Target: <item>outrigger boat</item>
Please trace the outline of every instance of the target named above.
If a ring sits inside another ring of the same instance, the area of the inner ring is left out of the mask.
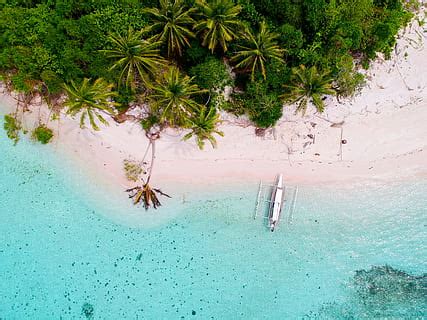
[[[271,196],[269,211],[268,220],[270,230],[273,232],[279,221],[281,212],[282,210],[284,194],[285,194],[284,189],[283,179],[283,175],[281,173],[278,177]]]
[[[285,198],[290,195],[291,190],[293,190],[290,203],[286,201],[287,205],[289,204],[289,213],[287,221],[288,223],[292,223],[293,213],[295,209],[298,190],[298,187],[291,187],[287,186],[285,187],[282,174],[276,175],[276,180],[274,184],[264,184],[260,181],[256,203],[255,208],[255,212],[253,218],[255,219],[260,216],[264,219],[266,225],[273,233],[278,225],[281,218],[281,214],[285,205]],[[263,203],[265,202],[269,203],[267,213],[264,211],[260,211],[264,214],[259,215],[260,209],[261,210],[267,209],[259,204]]]

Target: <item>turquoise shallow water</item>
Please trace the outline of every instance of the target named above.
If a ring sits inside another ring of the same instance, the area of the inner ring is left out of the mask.
[[[100,201],[102,194],[95,194],[88,181],[70,168],[47,147],[36,146],[24,139],[14,148],[1,134],[0,146],[0,319],[228,319],[322,319],[427,318],[426,308],[427,286],[424,274],[427,269],[426,227],[427,223],[427,182],[388,185],[364,184],[341,188],[337,186],[300,188],[298,202],[291,223],[282,223],[276,233],[267,232],[260,219],[251,220],[257,189],[256,185],[223,188],[206,192],[183,203],[177,199],[166,203],[166,208],[139,221],[135,216],[143,213],[115,201]],[[133,217],[125,221],[138,221],[138,229],[116,223],[120,210]],[[148,227],[144,227],[150,219],[157,221]],[[357,269],[371,272],[356,274]],[[379,266],[373,272],[371,266]],[[385,265],[393,267],[391,272]]]

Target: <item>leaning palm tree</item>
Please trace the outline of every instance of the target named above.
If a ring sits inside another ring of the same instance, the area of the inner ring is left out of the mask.
[[[204,0],[196,0],[201,14],[201,18],[194,26],[195,30],[201,34],[203,45],[208,47],[212,52],[220,45],[225,53],[228,50],[227,43],[237,38],[247,29],[238,16],[242,8],[240,5],[236,5],[230,0],[211,0],[209,3]]]
[[[205,144],[205,140],[208,140],[215,149],[217,142],[213,134],[217,134],[222,137],[224,134],[223,132],[216,129],[216,128],[220,121],[219,114],[217,113],[215,108],[209,108],[203,107],[200,112],[189,119],[191,131],[184,136],[182,140],[187,140],[194,136],[195,136],[197,144],[200,149],[203,149]]]
[[[150,77],[154,77],[159,68],[165,65],[165,61],[160,55],[159,47],[162,42],[150,42],[142,39],[142,31],[135,31],[130,28],[125,36],[117,34],[110,34],[108,38],[113,45],[113,49],[102,50],[108,57],[115,61],[109,70],[120,70],[118,82],[120,86],[123,82],[128,86],[134,86],[140,81],[142,81],[144,85],[148,85]]]
[[[301,65],[297,68],[292,68],[291,83],[292,84],[284,86],[287,92],[281,96],[286,102],[295,103],[299,102],[296,111],[296,112],[300,111],[305,114],[308,102],[311,101],[319,112],[323,112],[325,106],[321,96],[326,95],[332,95],[336,93],[332,88],[332,78],[329,71],[318,72],[316,65],[307,69],[304,65]]]
[[[152,38],[156,41],[160,41],[167,46],[168,56],[171,57],[174,53],[181,57],[184,46],[190,46],[189,39],[195,37],[195,34],[189,29],[196,21],[190,16],[196,9],[194,8],[186,9],[183,0],[160,0],[160,8],[147,8],[142,11],[150,15],[153,23],[144,29],[144,32],[154,32],[157,34]]]
[[[158,195],[166,196],[170,198],[170,196],[165,193],[163,193],[160,189],[154,188],[150,185],[150,182],[153,170],[154,163],[155,157],[155,144],[156,140],[160,137],[160,131],[154,129],[149,129],[146,133],[146,137],[148,138],[149,142],[144,156],[141,162],[145,162],[145,158],[148,153],[149,149],[151,149],[151,158],[149,170],[148,175],[146,179],[141,179],[143,183],[142,184],[126,190],[129,194],[129,198],[132,198],[135,205],[142,203],[146,211],[152,206],[156,210],[161,204]]]
[[[74,116],[79,113],[81,113],[80,120],[80,127],[83,128],[85,124],[86,117],[88,117],[91,125],[94,130],[100,130],[95,120],[96,118],[103,124],[108,125],[108,123],[100,113],[105,113],[110,116],[114,115],[114,106],[120,105],[112,100],[113,97],[118,96],[116,92],[112,91],[113,85],[100,78],[96,80],[92,83],[89,79],[85,78],[81,83],[77,84],[73,81],[68,85],[64,84],[65,91],[66,89],[67,98],[64,104],[67,108],[67,114]]]
[[[284,63],[283,55],[285,51],[278,46],[276,39],[280,36],[276,33],[274,33],[269,30],[265,22],[261,22],[260,25],[259,32],[254,36],[251,31],[246,34],[247,46],[239,45],[235,56],[232,57],[231,61],[238,62],[235,67],[251,70],[251,76],[253,81],[256,70],[260,70],[265,80],[266,76],[265,63],[269,60],[273,60]]]
[[[181,73],[177,67],[171,66],[167,72],[153,85],[149,98],[154,112],[160,114],[161,121],[165,121],[172,126],[179,126],[184,127],[188,125],[189,119],[192,113],[201,109],[202,105],[201,105],[193,99],[194,96],[201,93],[206,92],[206,90],[201,90],[196,84],[192,84],[192,78]]]

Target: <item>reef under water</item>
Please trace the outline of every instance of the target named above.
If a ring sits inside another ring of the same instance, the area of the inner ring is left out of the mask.
[[[306,319],[328,319],[332,318],[347,319],[397,318],[414,319],[423,319],[427,314],[427,274],[417,275],[413,275],[388,265],[383,265],[379,266],[373,266],[368,270],[363,269],[355,271],[354,277],[349,281],[348,286],[350,290],[349,297],[344,303],[332,302],[324,304],[317,312],[311,312],[304,317]]]
[[[374,302],[380,299],[382,302],[393,303],[406,302],[421,299],[427,301],[427,273],[420,276],[414,276],[403,271],[399,270],[387,265],[383,266],[374,266],[369,270],[357,270],[354,277],[354,283],[357,292],[361,299],[366,302]]]
[[[94,315],[94,308],[92,304],[85,302],[82,307],[82,316],[83,314],[86,318],[87,319],[93,319]]]

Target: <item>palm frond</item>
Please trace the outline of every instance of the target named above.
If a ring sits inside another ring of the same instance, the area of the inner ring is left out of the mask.
[[[114,116],[114,107],[120,105],[112,100],[117,96],[116,92],[112,91],[113,85],[100,78],[92,82],[86,78],[79,84],[78,84],[73,81],[69,84],[64,84],[64,88],[67,94],[67,98],[64,104],[67,108],[67,114],[74,116],[81,112],[80,121],[80,127],[83,127],[87,116],[91,125],[94,130],[100,130],[96,123],[94,114],[98,120],[105,124],[108,122],[98,113],[103,112]]]
[[[192,83],[193,79],[188,76],[181,73],[177,67],[172,66],[158,81],[152,86],[152,90],[149,97],[155,112],[159,113],[162,119],[173,126],[179,126],[183,127],[187,126],[191,114],[201,108],[202,106],[194,100],[194,96],[206,92],[207,90],[199,89],[197,85]]]
[[[274,60],[283,63],[285,62],[283,58],[284,50],[280,48],[276,41],[279,35],[270,31],[269,30],[265,22],[261,22],[258,33],[254,35],[250,32],[246,32],[246,37],[247,45],[238,45],[239,49],[231,59],[232,62],[237,62],[236,67],[239,68],[251,70],[251,77],[254,81],[255,72],[259,70],[264,78],[266,78],[266,74],[265,63],[270,60]]]
[[[197,0],[196,3],[201,14],[201,18],[194,26],[194,30],[200,34],[202,39],[202,44],[207,47],[212,53],[220,45],[225,53],[228,49],[228,43],[243,34],[242,30],[246,30],[245,26],[238,16],[242,9],[241,5],[236,5],[230,0],[213,0],[208,3],[203,0]]]
[[[320,73],[315,65],[307,69],[303,64],[297,68],[292,68],[291,84],[284,86],[287,92],[281,96],[285,102],[298,103],[296,111],[305,114],[309,100],[315,106],[318,112],[323,112],[325,107],[322,96],[335,94],[335,92],[332,88],[332,82],[333,80],[328,70],[324,70]]]
[[[219,114],[217,113],[215,108],[208,108],[204,106],[200,109],[198,114],[193,115],[190,119],[190,132],[186,134],[183,138],[183,140],[187,140],[194,136],[196,139],[197,144],[200,149],[203,149],[205,144],[205,140],[208,140],[215,149],[217,142],[213,134],[217,134],[223,137],[223,132],[216,129],[217,125],[221,122],[220,119]]]
[[[142,35],[143,31],[135,31],[130,28],[124,36],[117,34],[110,34],[108,38],[113,45],[113,49],[102,50],[108,57],[114,61],[109,70],[120,70],[118,81],[119,85],[124,84],[127,86],[135,86],[139,80],[146,86],[150,78],[158,72],[158,69],[166,65],[166,61],[160,56],[160,49],[161,41],[154,41],[152,42],[142,39]]]
[[[160,8],[149,8],[142,10],[149,15],[153,23],[143,30],[144,33],[157,33],[152,37],[166,46],[169,58],[175,54],[181,57],[184,47],[190,46],[189,39],[195,37],[195,35],[190,29],[195,22],[195,20],[190,16],[197,10],[194,8],[187,9],[183,1],[181,0],[160,0]]]

